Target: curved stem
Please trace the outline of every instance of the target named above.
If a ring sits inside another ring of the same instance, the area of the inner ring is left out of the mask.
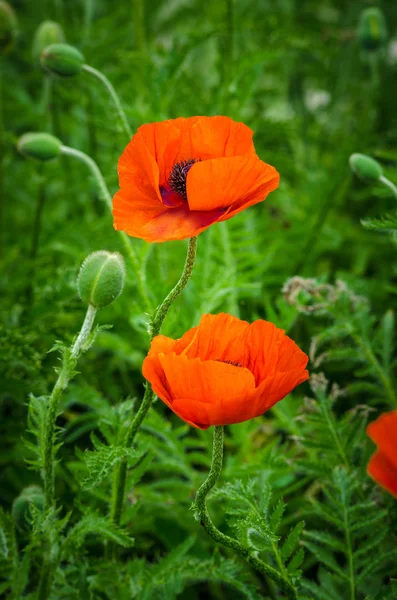
[[[64,354],[59,375],[49,399],[46,421],[44,445],[44,465],[43,472],[45,503],[47,511],[54,506],[54,491],[55,487],[54,476],[54,457],[55,427],[57,414],[60,400],[63,392],[66,388],[73,375],[77,360],[87,341],[93,325],[96,313],[96,308],[91,305],[89,305],[81,330],[72,347]]]
[[[391,190],[396,199],[397,199],[397,188],[389,179],[382,175],[382,176],[379,177],[379,181],[382,183]]]
[[[197,249],[197,237],[191,237],[189,241],[187,256],[182,274],[178,282],[157,309],[152,320],[150,328],[150,336],[152,340],[159,332],[165,317],[171,305],[184,289],[191,275],[195,260]]]
[[[265,577],[267,576],[277,583],[289,599],[296,600],[297,596],[294,588],[287,579],[282,576],[272,567],[259,559],[246,547],[237,540],[224,534],[213,524],[206,505],[206,496],[215,485],[219,477],[221,471],[223,459],[224,426],[215,426],[214,429],[212,461],[210,471],[206,479],[200,487],[196,495],[194,506],[199,518],[201,524],[209,535],[217,542],[231,549],[243,558]]]
[[[157,309],[154,314],[150,326],[150,341],[159,333],[163,322],[172,304],[181,293],[189,281],[193,268],[195,260],[197,248],[197,237],[192,237],[189,241],[187,256],[182,274],[178,282]],[[124,458],[116,469],[113,482],[111,509],[111,518],[115,524],[119,524],[121,517],[122,507],[124,498],[127,472],[127,460]],[[151,406],[155,396],[151,385],[147,382],[143,399],[139,409],[129,427],[124,443],[126,448],[131,446],[139,429]]]
[[[97,184],[101,196],[107,205],[110,211],[112,211],[112,197],[108,189],[102,174],[96,162],[88,155],[76,149],[62,145],[60,150],[63,155],[70,156],[85,164],[90,170]],[[150,311],[152,307],[146,289],[145,278],[141,269],[138,258],[130,238],[123,232],[118,232],[123,242],[124,248],[131,262],[134,272],[136,278],[137,286],[145,311]]]
[[[103,73],[87,64],[84,64],[82,69],[98,80],[104,85],[107,90],[113,101],[124,129],[130,139],[132,136],[132,131],[128,123],[125,113],[118,96],[113,86],[106,76]]]

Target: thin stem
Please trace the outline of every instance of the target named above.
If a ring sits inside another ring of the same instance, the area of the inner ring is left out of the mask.
[[[219,477],[221,471],[223,459],[224,426],[215,426],[214,429],[212,461],[210,471],[206,479],[197,491],[194,507],[198,515],[201,524],[209,535],[217,542],[231,549],[243,558],[265,577],[267,576],[277,583],[289,599],[296,600],[297,596],[294,587],[272,567],[259,559],[246,547],[237,540],[224,534],[213,524],[206,505],[206,497],[210,491],[215,485]]]
[[[397,188],[389,179],[382,175],[378,180],[391,190],[395,198],[397,199]]]
[[[31,250],[30,255],[32,259],[35,259],[36,257],[39,246],[39,242],[41,230],[41,219],[43,211],[46,198],[46,192],[43,179],[40,172],[40,177],[38,189],[38,194],[36,202],[35,214],[34,216],[32,233]]]
[[[110,211],[112,211],[112,197],[108,189],[102,174],[96,162],[88,155],[76,149],[62,145],[61,152],[63,155],[70,156],[78,160],[88,166],[98,186],[99,191],[102,198],[104,200]],[[134,271],[134,275],[136,279],[138,291],[146,311],[150,311],[152,306],[146,290],[145,279],[140,266],[138,258],[130,238],[123,232],[118,232],[122,240],[126,252],[131,262]]]
[[[349,567],[350,596],[351,600],[355,600],[356,596],[355,589],[356,588],[355,581],[355,572],[354,559],[353,555],[351,538],[350,533],[350,527],[346,503],[345,501],[343,506],[344,512],[344,522],[345,528],[346,548],[348,557]]]
[[[197,248],[197,237],[193,237],[189,240],[187,256],[182,274],[178,282],[157,309],[154,314],[150,326],[150,341],[159,333],[163,322],[172,304],[181,293],[189,281],[193,268],[195,260]],[[112,492],[111,513],[111,517],[114,523],[119,524],[121,517],[122,507],[124,498],[127,472],[127,460],[123,459],[116,470],[114,476]],[[126,448],[131,446],[139,429],[149,410],[153,402],[155,395],[150,384],[147,382],[143,399],[139,409],[131,423],[124,442]]]
[[[53,389],[49,399],[45,433],[44,448],[44,467],[43,471],[45,503],[47,510],[53,507],[55,493],[54,462],[55,424],[60,400],[63,392],[66,388],[73,375],[77,360],[90,334],[96,314],[96,308],[91,305],[89,305],[82,327],[79,334],[69,352],[65,352],[58,378]]]
[[[151,339],[156,336],[159,332],[165,317],[167,314],[172,304],[181,293],[189,280],[193,269],[197,250],[197,237],[191,237],[189,241],[187,256],[182,274],[178,282],[156,310],[150,328]]]
[[[132,136],[132,130],[129,125],[123,108],[120,101],[118,96],[113,86],[106,76],[103,73],[87,64],[84,64],[82,68],[86,72],[98,80],[104,85],[107,90],[113,101],[119,116],[120,120],[127,135],[130,139]]]

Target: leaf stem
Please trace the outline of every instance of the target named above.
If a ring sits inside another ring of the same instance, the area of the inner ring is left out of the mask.
[[[112,197],[109,191],[102,174],[97,164],[91,157],[77,149],[62,145],[61,152],[64,155],[73,157],[86,165],[90,170],[98,186],[99,191],[102,198],[104,200],[110,211],[112,211]],[[124,232],[118,232],[122,240],[126,252],[132,265],[137,284],[137,288],[143,304],[145,311],[151,311],[152,306],[147,293],[146,286],[145,276],[140,266],[136,252],[131,240]]]
[[[394,409],[397,407],[397,397],[388,375],[385,372],[374,353],[371,347],[363,337],[357,334],[352,333],[353,338],[363,351],[368,361],[373,367],[377,373],[380,381]]]
[[[222,533],[213,523],[209,514],[206,504],[206,497],[210,491],[215,485],[219,477],[222,468],[223,458],[224,426],[215,426],[214,430],[212,459],[210,471],[207,477],[198,490],[196,496],[194,506],[201,524],[209,535],[217,542],[226,547],[230,548],[249,563],[257,571],[265,577],[267,576],[275,582],[285,593],[290,600],[296,600],[297,597],[295,589],[277,570],[262,561],[248,548],[235,539]]]
[[[106,76],[103,73],[87,64],[84,64],[82,68],[83,70],[98,80],[104,85],[112,99],[116,108],[118,114],[124,130],[129,138],[133,137],[132,136],[132,131],[129,125],[123,108],[122,107],[120,100],[113,86]]]
[[[181,293],[186,286],[190,278],[194,265],[197,249],[197,237],[192,237],[189,241],[187,255],[183,271],[178,282],[155,311],[150,324],[150,341],[159,334],[163,322],[172,304]],[[123,502],[124,498],[127,472],[127,459],[123,459],[118,466],[115,471],[112,490],[111,515],[112,521],[116,524],[120,523]],[[151,406],[155,396],[151,385],[147,382],[143,399],[139,409],[131,423],[126,435],[124,443],[126,448],[131,446],[139,429]]]
[[[82,327],[72,347],[63,354],[62,365],[57,380],[48,401],[48,410],[46,420],[44,447],[44,465],[43,472],[45,503],[47,511],[52,508],[54,504],[55,489],[54,474],[54,465],[55,452],[54,448],[55,438],[55,427],[57,414],[60,400],[62,395],[74,373],[74,369],[87,341],[93,325],[96,313],[96,308],[89,304],[87,311]]]

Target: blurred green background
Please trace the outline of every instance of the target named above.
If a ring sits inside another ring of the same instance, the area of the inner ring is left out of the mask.
[[[364,152],[381,160],[386,176],[395,181],[397,154],[397,3],[393,0],[374,3],[357,0],[207,0],[153,0],[149,2],[90,0],[11,0],[17,20],[17,37],[1,55],[0,166],[1,239],[0,246],[0,431],[0,493],[7,508],[23,487],[37,479],[24,465],[25,452],[21,440],[26,427],[26,404],[29,393],[46,394],[53,384],[57,355],[49,352],[56,339],[69,342],[82,323],[85,308],[76,293],[76,278],[81,261],[94,249],[123,250],[108,211],[87,168],[67,156],[44,164],[26,159],[17,152],[17,139],[27,131],[49,131],[65,144],[85,152],[97,162],[112,193],[117,190],[117,161],[128,140],[105,90],[85,73],[71,79],[52,78],[40,69],[38,27],[47,20],[58,22],[67,42],[82,50],[86,63],[105,73],[116,88],[133,130],[143,123],[182,116],[225,114],[252,127],[258,155],[281,173],[280,187],[265,202],[200,235],[197,262],[191,282],[166,319],[163,332],[178,337],[205,312],[228,311],[249,321],[264,317],[283,327],[307,353],[313,337],[330,325],[334,316],[327,314],[321,322],[302,316],[282,298],[281,288],[293,276],[316,278],[325,283],[342,279],[356,295],[368,297],[370,309],[361,315],[367,326],[380,322],[386,310],[396,306],[397,278],[394,241],[387,235],[365,230],[359,220],[395,210],[395,200],[386,188],[361,182],[352,176],[347,160],[352,152]],[[105,400],[111,404],[142,394],[141,364],[147,350],[146,316],[140,305],[133,274],[127,263],[127,286],[121,298],[98,315],[100,323],[111,323],[114,328],[100,334],[95,345],[79,364],[81,374],[67,391],[64,401],[64,458],[74,456],[75,448],[90,447],[89,433],[97,426],[96,408]],[[133,240],[140,259],[145,263],[153,305],[157,305],[179,277],[186,250],[185,241],[152,245]],[[335,347],[347,351],[320,368],[343,388],[351,385],[358,358],[341,340]],[[357,32],[362,11],[373,5],[383,11],[387,32],[380,25]],[[346,409],[372,401],[373,388],[362,386],[344,400]],[[63,502],[70,505],[69,474],[63,473]],[[156,410],[176,422],[161,405]],[[282,435],[285,416],[276,424]],[[345,320],[355,320],[350,307]]]

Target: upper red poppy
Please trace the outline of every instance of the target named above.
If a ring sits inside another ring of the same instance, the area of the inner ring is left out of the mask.
[[[153,339],[149,353],[143,364],[143,374],[152,385],[154,391],[180,418],[197,428],[206,429],[212,425],[224,425],[242,422],[261,415],[309,377],[306,367],[309,358],[285,333],[270,322],[259,320],[251,324],[224,313],[216,315],[204,315],[201,319],[199,326],[189,330],[177,341],[159,334]]]
[[[150,242],[159,242],[188,238],[196,235],[216,222],[227,220],[242,210],[263,200],[279,185],[279,175],[275,168],[261,161],[256,154],[252,139],[253,131],[242,123],[237,123],[225,116],[180,118],[141,126],[126,147],[119,161],[118,169],[120,189],[113,198],[114,228]]]
[[[367,428],[367,432],[369,436],[376,444],[378,448],[371,458],[368,465],[367,470],[371,477],[397,499],[397,410],[380,415],[377,420],[369,424]]]

